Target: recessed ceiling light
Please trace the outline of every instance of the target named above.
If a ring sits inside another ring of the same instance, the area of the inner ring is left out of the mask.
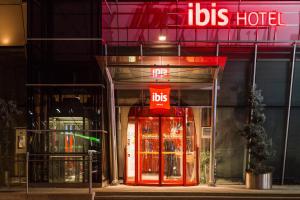
[[[166,36],[164,35],[159,35],[159,39],[158,37],[159,41],[166,41]]]

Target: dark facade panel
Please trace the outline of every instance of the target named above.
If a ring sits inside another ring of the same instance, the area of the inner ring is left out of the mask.
[[[287,153],[286,170],[286,174],[285,181],[288,183],[299,184],[300,182],[300,173],[299,169],[300,165],[300,159],[299,155],[300,149],[299,142],[300,144],[300,125],[299,121],[300,115],[300,110],[297,106],[297,108],[293,108],[291,111],[291,116],[290,120],[289,133],[288,146]]]
[[[299,107],[300,105],[300,91],[299,93],[300,89],[300,63],[298,60],[295,64],[294,74],[293,89],[292,102],[292,106],[294,106]]]
[[[273,180],[278,183],[281,179],[282,171],[283,156],[284,146],[285,134],[286,120],[287,110],[285,107],[269,108],[267,107],[265,110],[266,119],[265,126],[264,124],[267,135],[271,138],[273,148],[275,152],[275,156],[269,162],[270,165],[274,168],[273,175]]]
[[[244,123],[246,123],[249,110],[245,108],[233,107],[218,107],[217,122],[216,152],[216,160],[217,178],[229,180],[234,181],[242,182],[243,178],[243,169],[245,165],[244,161],[245,157],[245,141],[238,132],[243,128]]]
[[[220,89],[218,99],[218,105],[221,106],[247,106],[248,104],[248,100],[247,102],[248,95],[247,95],[250,83],[250,71],[252,67],[252,62],[242,61],[229,60],[226,64],[225,68],[220,81]]]
[[[289,61],[283,61],[274,59],[271,61],[266,61],[258,60],[257,65],[257,70],[256,79],[257,87],[262,90],[262,94],[264,97],[264,103],[268,106],[286,106],[288,101],[287,95],[289,90],[290,63]]]

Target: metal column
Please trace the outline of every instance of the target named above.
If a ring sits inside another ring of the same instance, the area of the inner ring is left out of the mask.
[[[218,70],[217,68],[213,76],[213,81],[212,96],[212,100],[211,119],[211,123],[212,129],[210,141],[210,153],[209,172],[209,186],[215,186],[215,168],[216,164],[215,160],[215,156],[216,130],[217,104],[217,98],[218,78]],[[216,49],[216,56],[219,56],[219,44],[217,44]]]
[[[256,85],[256,77],[257,61],[258,45],[256,42],[254,52],[253,68],[252,77],[252,81],[251,90],[253,91]],[[250,153],[250,149],[246,148],[246,156],[245,163],[246,161],[244,172],[243,171],[244,175],[243,176],[245,180],[245,170],[249,168],[250,166],[250,158],[251,160]],[[249,120],[253,119],[252,118],[253,109],[251,108],[250,112],[249,113]]]
[[[281,184],[283,185],[284,183],[285,173],[286,163],[286,159],[288,143],[289,128],[290,124],[290,115],[291,105],[293,89],[294,72],[296,56],[296,52],[297,46],[294,42],[293,49],[292,65],[291,68],[290,85],[289,94],[288,109],[286,125],[285,143],[284,150],[284,154],[282,170]]]
[[[29,192],[29,161],[30,157],[29,156],[29,152],[27,152],[26,155],[26,194],[30,193]]]
[[[210,154],[209,173],[209,186],[215,186],[215,149],[216,131],[216,121],[217,103],[217,89],[218,81],[217,77],[214,77],[212,93],[212,112],[211,121],[212,129],[210,141]]]
[[[254,89],[256,82],[256,75],[257,61],[257,56],[258,46],[259,45],[255,44],[255,50],[254,59],[253,68],[253,72],[252,76],[253,74],[252,79],[252,90]]]
[[[107,84],[107,94],[108,110],[109,130],[109,143],[110,171],[111,183],[112,185],[116,185],[119,183],[118,178],[118,168],[117,151],[117,147],[116,126],[115,106],[114,85],[113,80],[112,78],[109,70],[107,66],[107,58],[106,61],[103,71],[104,75],[105,73]],[[105,54],[107,57],[107,46],[105,43]]]

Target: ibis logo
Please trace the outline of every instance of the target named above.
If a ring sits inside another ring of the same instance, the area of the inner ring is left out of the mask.
[[[168,101],[167,95],[162,93],[158,94],[155,92],[152,94],[152,101],[157,102],[167,102],[167,99]]]
[[[170,88],[165,86],[153,86],[151,87],[150,88],[150,110],[153,109],[162,109],[169,110],[170,108]]]
[[[167,68],[153,68],[151,69],[152,73],[152,77],[155,78],[164,78],[168,77],[169,73],[169,69]]]
[[[209,25],[214,26],[227,26],[229,22],[228,11],[229,10],[224,8],[218,9],[216,7],[216,3],[211,3],[211,8],[210,10],[206,8],[201,8],[201,4],[199,3],[189,3],[188,6],[188,25],[205,26]]]

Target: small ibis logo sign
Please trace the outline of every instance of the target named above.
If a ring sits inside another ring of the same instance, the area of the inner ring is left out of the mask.
[[[151,69],[152,77],[153,78],[157,78],[159,79],[168,77],[169,73],[169,68],[153,68]]]
[[[170,87],[156,86],[151,86],[150,89],[150,110],[169,110],[170,108]]]

